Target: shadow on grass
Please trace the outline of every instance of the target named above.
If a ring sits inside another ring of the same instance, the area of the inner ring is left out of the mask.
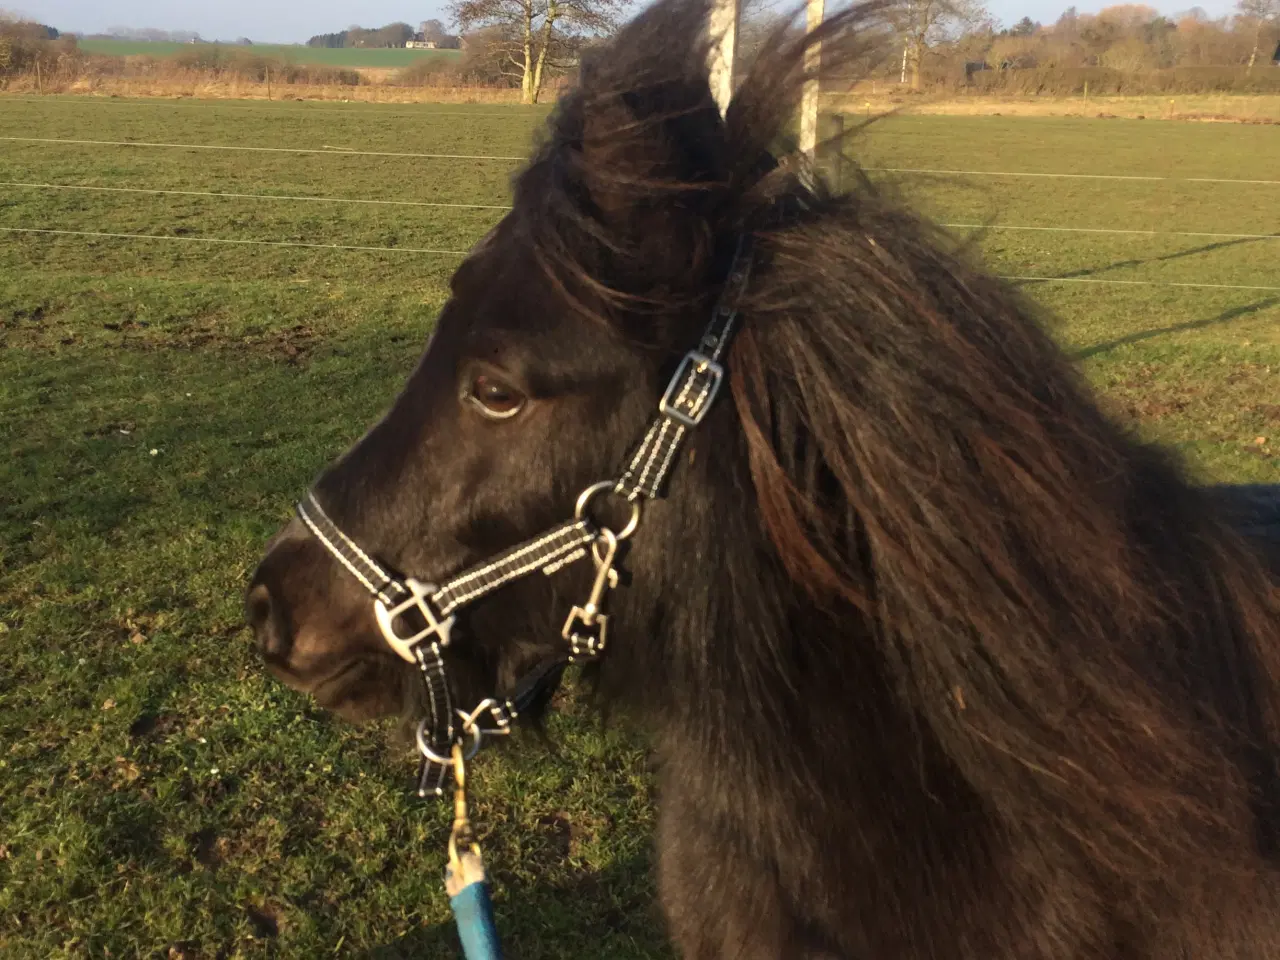
[[[579,960],[583,943],[592,944],[590,955],[620,960],[672,960],[673,956],[655,898],[651,880],[651,861],[639,855],[598,872],[581,875],[570,882],[544,885],[522,884],[505,886],[493,907],[505,960]],[[453,921],[422,929],[391,942],[352,956],[359,960],[409,960],[459,958],[463,955]]]
[[[1056,279],[1071,279],[1088,277],[1123,268],[1140,266],[1153,263],[1167,262],[1240,245],[1271,241],[1280,237],[1280,233],[1266,236],[1231,239],[1198,246],[1168,254],[1153,257],[1122,260],[1102,266],[1085,268],[1060,274]]]
[[[1175,333],[1202,329],[1230,322],[1244,316],[1250,315],[1280,304],[1280,297],[1268,297],[1250,304],[1230,308],[1216,316],[1187,322],[1157,329],[1141,331],[1095,345],[1076,352],[1071,357],[1076,360],[1087,359],[1120,347]]]

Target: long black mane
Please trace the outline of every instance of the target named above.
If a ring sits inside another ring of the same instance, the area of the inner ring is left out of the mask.
[[[650,10],[583,68],[579,87],[560,104],[539,153],[517,182],[513,216],[565,309],[606,325],[671,363],[694,343],[738,232],[754,234],[757,260],[741,334],[731,351],[732,413],[711,424],[677,474],[668,507],[635,550],[634,637],[614,649],[600,679],[605,700],[632,704],[655,732],[663,758],[681,774],[665,776],[667,848],[710,835],[724,846],[694,883],[734,884],[733,869],[770,876],[751,888],[763,917],[786,914],[827,932],[813,943],[863,956],[1157,956],[1160,943],[1200,956],[1255,956],[1278,950],[1276,916],[1258,921],[1260,878],[1272,869],[1280,669],[1280,599],[1273,579],[1168,456],[1110,422],[1019,293],[958,253],[950,240],[865,179],[838,197],[811,180],[786,143],[811,43],[822,42],[824,70],[847,73],[878,49],[880,5],[841,12],[810,38],[782,31],[747,72],[723,121],[708,91],[703,4],[669,0]],[[688,944],[732,939],[712,918],[678,917]],[[1234,936],[1261,946],[1222,954]]]

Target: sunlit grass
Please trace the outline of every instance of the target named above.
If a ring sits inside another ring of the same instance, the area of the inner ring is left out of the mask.
[[[0,236],[0,652],[0,955],[7,957],[452,956],[453,941],[440,879],[449,811],[411,796],[412,758],[387,729],[350,729],[262,676],[241,623],[241,588],[264,543],[316,472],[384,409],[415,360],[443,298],[456,257],[9,234]],[[498,921],[513,956],[534,958],[668,957],[652,900],[650,783],[641,746],[619,731],[603,729],[570,697],[551,725],[555,754],[526,737],[476,763],[477,814],[496,881]],[[1280,481],[1280,293],[1231,289],[1043,285],[1032,287],[1063,347],[1078,357],[1115,412],[1183,452],[1204,479]],[[541,112],[449,108],[0,100],[0,135],[522,156]],[[1274,178],[1280,129],[991,118],[909,118],[877,126],[860,150],[870,166]],[[503,204],[513,164],[0,143],[2,181]],[[466,250],[501,212],[325,205],[304,202],[64,192],[0,186],[0,227]],[[905,180],[904,189],[942,222],[1239,233],[1273,233],[1280,222],[1280,188],[1174,182],[944,178]],[[983,255],[1002,274],[1280,286],[1280,241],[993,231],[976,235]]]

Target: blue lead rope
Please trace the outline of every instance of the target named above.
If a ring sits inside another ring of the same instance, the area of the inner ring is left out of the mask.
[[[456,861],[451,862],[446,872],[446,885],[465,960],[501,960],[502,956],[496,929],[483,864],[477,850],[460,853]]]
[[[502,960],[480,849],[473,835],[468,815],[466,785],[466,760],[461,743],[454,743],[451,753],[455,789],[454,802],[454,820],[448,844],[448,856],[445,874],[445,887],[449,896],[465,960]]]

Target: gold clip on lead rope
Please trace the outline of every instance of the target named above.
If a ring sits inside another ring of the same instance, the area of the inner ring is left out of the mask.
[[[455,744],[452,750],[452,759],[455,785],[454,798],[454,820],[448,844],[448,866],[446,872],[446,888],[451,897],[456,896],[459,891],[473,883],[486,881],[478,842],[476,842],[469,818],[466,788],[466,774],[465,759],[461,744]]]
[[[467,807],[465,757],[461,744],[455,744],[451,754],[455,784],[455,815],[448,846],[448,864],[445,874],[445,885],[466,960],[501,960],[501,952],[479,848],[470,825]]]

